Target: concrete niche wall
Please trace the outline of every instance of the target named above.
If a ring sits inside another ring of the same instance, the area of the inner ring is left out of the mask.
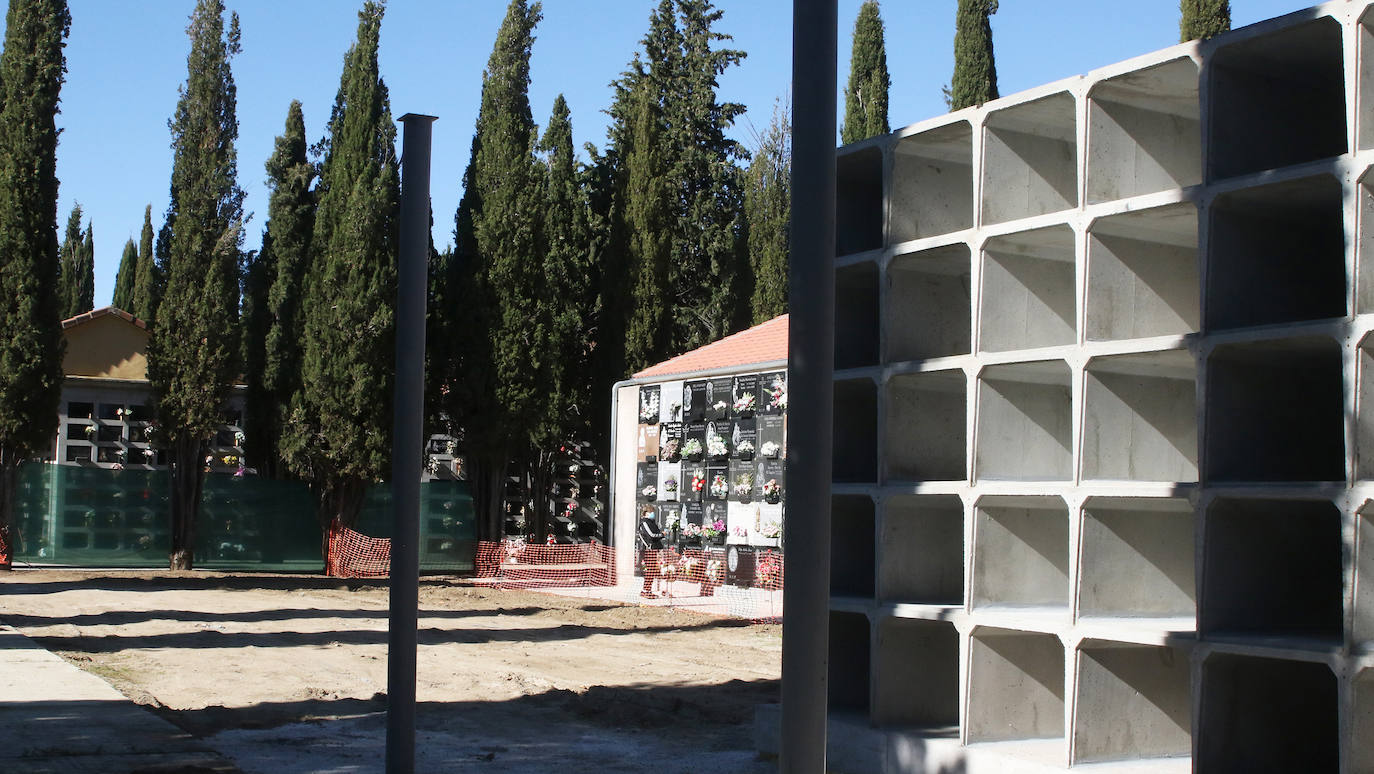
[[[1189,203],[1128,212],[1095,220],[1088,232],[1088,284],[1085,328],[1087,340],[1100,341],[1195,333],[1200,329],[1197,209]]]
[[[975,472],[978,479],[1011,480],[1065,480],[1072,477],[1072,394],[1069,368],[1061,360],[988,366],[979,377]]]
[[[887,291],[883,306],[883,334],[886,362],[921,360],[936,357],[968,354],[971,350],[971,259],[968,244],[959,243],[894,257],[887,271]]]
[[[1338,771],[1340,742],[1336,677],[1326,664],[1217,653],[1205,660],[1202,673],[1200,737],[1197,746],[1197,771],[1249,774],[1255,772]]]
[[[1196,413],[1196,366],[1194,356],[1181,350],[1097,358],[1088,363],[1085,383],[1082,476],[1087,479],[1193,482],[1198,478],[1198,447]]]
[[[1202,181],[1201,164],[1200,111],[1198,101],[1198,65],[1189,57],[1182,58],[1105,80],[1095,85],[1089,93],[1087,181],[1087,199],[1090,204],[1195,185]]]
[[[973,225],[973,204],[972,127],[966,122],[960,122],[900,139],[894,147],[890,223],[890,242],[895,243],[967,229]]]
[[[1078,206],[1076,105],[1072,94],[1061,93],[990,112],[984,125],[982,208],[984,223],[999,223],[1069,209]]]
[[[1170,647],[1145,646],[1105,641],[1083,641],[1078,651],[1077,696],[1074,705],[1074,764],[1084,763],[1188,756],[1191,752],[1191,720],[1190,661],[1187,651]]]
[[[964,509],[961,499],[956,495],[893,496],[884,502],[879,537],[878,596],[883,601],[952,605],[963,605],[964,543]]]
[[[966,424],[968,380],[962,370],[894,375],[887,384],[887,410],[885,424],[885,480],[966,480]]]
[[[831,595],[870,598],[874,596],[875,579],[874,532],[875,513],[873,500],[866,496],[837,495],[832,498],[832,538]],[[843,556],[843,562],[834,560]]]
[[[884,216],[883,197],[882,152],[879,147],[870,146],[855,152],[838,156],[836,182],[836,255],[847,255],[880,248],[883,243],[883,224]]]
[[[835,286],[835,351],[834,368],[843,369],[876,365],[878,360],[879,289],[877,267],[872,263],[860,263],[837,271]]]
[[[971,635],[969,650],[968,715],[966,723],[968,743],[1016,740],[1059,739],[1064,737],[1065,678],[1063,645],[1056,636],[979,626]]]
[[[1078,612],[1079,618],[1150,618],[1169,619],[1165,627],[1193,630],[1196,616],[1194,559],[1195,530],[1192,506],[1185,500],[1173,498],[1138,498],[1089,497],[1083,505]]]
[[[1076,336],[1075,309],[1075,247],[1073,231],[1065,225],[989,239],[983,250],[983,280],[979,319],[979,350],[984,351],[1001,351],[1074,343]]]
[[[870,623],[866,615],[833,611],[830,615],[828,692],[829,708],[832,713],[837,711],[867,715],[869,711],[871,643]]]
[[[970,603],[972,608],[1035,608],[1067,615],[1070,596],[1069,569],[1069,518],[1066,504],[1058,497],[981,497],[975,508],[972,591]]]
[[[954,626],[947,622],[889,618],[879,623],[877,628],[876,655],[877,671],[885,677],[874,682],[873,717],[875,722],[886,725],[938,729],[957,728],[959,716],[959,635]]]

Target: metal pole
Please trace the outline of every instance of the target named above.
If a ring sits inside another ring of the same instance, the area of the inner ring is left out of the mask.
[[[836,171],[836,101],[837,9],[835,0],[793,0],[793,147],[791,180],[792,202],[790,250],[789,397],[786,474],[787,568],[784,589],[780,771],[786,774],[824,774],[826,758],[831,510],[834,325],[834,271]]]
[[[389,602],[386,767],[387,774],[412,774],[415,769],[415,715],[418,597],[419,486],[421,472],[426,289],[429,238],[431,125],[435,117],[407,113],[399,119],[404,126],[396,310],[396,360],[392,474],[391,481],[394,507]]]

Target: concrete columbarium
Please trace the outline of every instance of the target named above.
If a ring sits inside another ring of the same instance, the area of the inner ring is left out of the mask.
[[[1054,771],[1086,764],[1112,772],[1374,771],[1374,340],[1374,0],[1335,1],[1199,42],[1187,43],[931,120],[838,150],[832,584],[830,610],[830,768],[839,772]],[[760,748],[776,750],[776,709],[759,711]]]

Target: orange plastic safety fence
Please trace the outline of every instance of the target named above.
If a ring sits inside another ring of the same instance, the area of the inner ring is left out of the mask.
[[[642,596],[647,597],[650,603],[725,614],[761,622],[781,620],[784,561],[782,552],[770,550],[753,550],[737,547],[684,547],[640,552],[643,582]]]
[[[477,544],[475,560],[475,573],[478,578],[492,579],[492,586],[508,588],[549,588],[603,586],[615,586],[615,570],[613,550],[609,547],[598,543],[538,545],[515,538],[499,541],[481,541]]]
[[[391,542],[389,538],[377,538],[368,536],[351,529],[335,524],[330,527],[328,538],[328,548],[325,571],[327,576],[343,578],[366,577],[386,577],[389,573],[391,553]]]

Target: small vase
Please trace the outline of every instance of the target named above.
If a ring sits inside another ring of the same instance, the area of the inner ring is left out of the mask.
[[[766,496],[764,501],[770,504],[777,504],[781,499],[780,495],[773,495],[771,496]]]
[[[700,462],[703,458],[703,453],[698,452],[691,454],[687,455],[687,460],[694,462]]]
[[[754,452],[740,452],[738,456],[740,460],[745,461],[752,461],[754,457]]]

